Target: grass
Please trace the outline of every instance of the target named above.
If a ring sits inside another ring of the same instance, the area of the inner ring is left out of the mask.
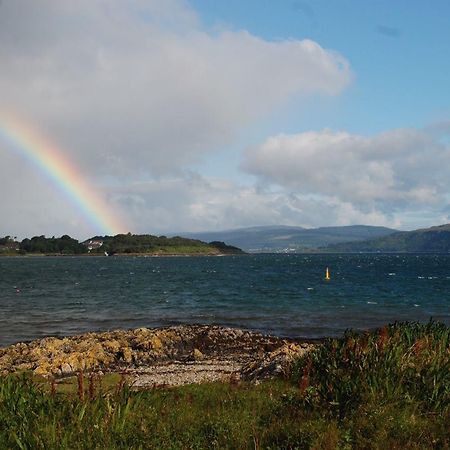
[[[376,332],[360,335],[349,332],[340,340],[328,340],[311,353],[297,361],[289,379],[268,381],[257,385],[245,383],[207,384],[137,392],[131,392],[120,375],[105,376],[100,387],[97,378],[89,375],[72,379],[54,389],[48,381],[37,380],[25,374],[0,378],[0,448],[42,449],[141,448],[170,449],[276,449],[280,448],[353,449],[405,449],[450,448],[450,328],[431,321],[428,325],[410,324],[394,324]]]

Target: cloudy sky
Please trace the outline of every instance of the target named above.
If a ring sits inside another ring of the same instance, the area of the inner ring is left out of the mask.
[[[370,224],[409,229],[450,222],[450,3],[446,0],[421,1],[411,0],[364,2],[357,0],[224,0],[0,0],[0,235],[24,236],[69,234],[81,239],[104,231],[90,216],[108,211],[125,231],[159,234],[183,231],[218,230],[244,226],[282,224],[310,227],[331,225]],[[95,211],[87,214],[68,192],[8,139],[9,117],[49,141],[90,189],[79,200]],[[96,212],[89,192],[103,202],[103,209]]]

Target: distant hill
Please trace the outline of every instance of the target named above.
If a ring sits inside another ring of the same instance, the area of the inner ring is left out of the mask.
[[[223,241],[249,252],[293,252],[310,251],[317,248],[344,242],[355,241],[360,241],[377,237],[386,236],[397,231],[391,228],[361,225],[354,225],[352,226],[330,227],[322,227],[313,229],[291,226],[262,226],[236,229],[216,232],[179,233],[183,236],[209,242],[216,240]]]
[[[328,246],[323,250],[337,252],[399,252],[418,253],[422,252],[445,253],[450,252],[450,223],[445,225],[405,232],[397,232],[384,237],[381,237],[360,242],[352,242],[336,244]]]

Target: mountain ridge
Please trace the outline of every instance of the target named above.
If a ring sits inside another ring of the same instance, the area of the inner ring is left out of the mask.
[[[217,240],[223,241],[249,252],[294,252],[311,251],[334,244],[352,241],[358,241],[376,237],[388,235],[399,231],[390,228],[365,225],[336,226],[312,228],[284,225],[269,225],[267,226],[257,226],[216,231],[178,233],[178,235],[202,240],[207,242]]]
[[[441,225],[409,231],[401,231],[385,236],[358,242],[339,243],[322,248],[323,251],[342,252],[362,252],[366,253],[383,252],[426,253],[446,253],[450,252],[450,223]]]

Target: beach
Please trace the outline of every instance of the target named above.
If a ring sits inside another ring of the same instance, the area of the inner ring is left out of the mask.
[[[19,343],[0,349],[0,373],[4,374],[27,371],[36,375],[59,380],[82,372],[125,373],[133,386],[142,388],[157,386],[173,386],[194,383],[242,379],[254,381],[281,375],[288,370],[292,361],[314,347],[315,344],[286,339],[235,328],[212,326],[191,325],[149,329],[143,328],[97,333],[90,333],[69,337],[49,337],[27,343]]]

